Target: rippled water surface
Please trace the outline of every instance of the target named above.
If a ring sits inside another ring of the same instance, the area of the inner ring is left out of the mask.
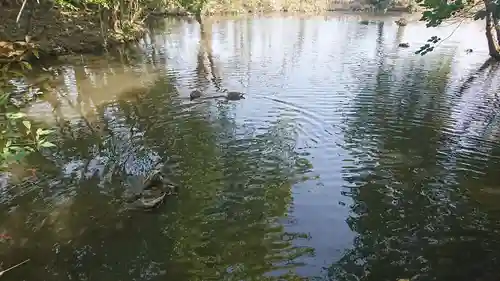
[[[5,267],[29,258],[30,262],[2,277],[6,280],[299,280],[394,280],[411,277],[415,280],[498,280],[500,261],[499,205],[500,135],[497,116],[499,105],[497,67],[483,64],[488,55],[480,24],[465,24],[454,35],[443,42],[435,51],[423,57],[413,54],[432,35],[447,37],[455,26],[429,30],[417,22],[398,28],[391,17],[376,18],[377,23],[362,26],[353,14],[308,17],[286,16],[210,19],[201,30],[196,23],[175,19],[152,24],[152,33],[141,42],[145,53],[123,55],[122,60],[102,57],[80,57],[69,63],[54,65],[54,90],[25,109],[32,119],[57,128],[57,148],[31,157],[25,166],[13,168],[9,186],[2,186],[0,231],[11,238],[2,238],[0,259]],[[124,210],[122,196],[130,176],[147,174],[157,162],[163,162],[167,176],[180,187],[180,193],[151,213]],[[240,91],[246,94],[245,100],[227,102],[215,97],[223,90]],[[205,92],[202,100],[189,101],[189,93],[196,88]],[[409,42],[409,49],[397,48],[399,42]]]

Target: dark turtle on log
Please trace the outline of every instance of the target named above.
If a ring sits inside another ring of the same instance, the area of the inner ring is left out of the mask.
[[[126,209],[139,210],[144,210],[146,211],[151,210],[159,206],[163,203],[166,196],[177,194],[178,190],[177,186],[167,179],[163,174],[160,169],[155,169],[145,178],[140,177],[142,176],[134,177],[129,179],[130,189],[125,196],[127,203]]]

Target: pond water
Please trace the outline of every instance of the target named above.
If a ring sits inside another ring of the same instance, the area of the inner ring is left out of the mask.
[[[419,21],[400,28],[393,22],[397,17],[380,17],[375,24],[362,25],[358,15],[335,14],[309,17],[285,16],[213,19],[205,24],[203,37],[196,23],[173,18],[152,25],[152,33],[141,42],[142,53],[133,53],[118,59],[85,56],[53,67],[55,88],[25,110],[34,121],[57,128],[56,147],[31,157],[25,165],[13,168],[10,185],[1,186],[1,223],[0,258],[4,268],[30,258],[29,262],[3,276],[3,280],[395,280],[406,277],[415,280],[498,280],[500,260],[500,186],[500,144],[497,66],[482,66],[488,54],[481,24],[465,24],[431,53],[422,57],[413,53],[432,35],[447,37],[456,28],[452,26],[429,30]],[[158,161],[165,165],[165,173],[180,189],[179,195],[169,198],[153,213],[123,210],[122,194],[127,188],[127,177],[147,174]],[[245,100],[227,102],[211,98],[189,101],[189,93],[196,88],[204,92],[204,97],[217,96],[222,89],[245,92]],[[397,48],[399,42],[408,42],[411,48]]]

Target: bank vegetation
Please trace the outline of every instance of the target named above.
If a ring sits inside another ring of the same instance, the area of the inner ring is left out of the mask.
[[[50,0],[0,0],[0,16],[2,20],[0,24],[0,63],[18,56],[20,52],[25,52],[28,47],[36,47],[43,56],[75,53],[79,54],[99,51],[128,42],[132,42],[141,37],[144,31],[144,23],[150,16],[180,15],[194,17],[201,23],[202,17],[217,14],[287,12],[295,12],[314,13],[332,10],[347,10],[359,6],[364,7],[376,4],[380,0],[228,0]],[[406,9],[413,3],[408,0],[399,0],[388,3],[389,9]]]

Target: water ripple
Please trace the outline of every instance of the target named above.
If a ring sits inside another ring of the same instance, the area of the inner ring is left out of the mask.
[[[29,163],[45,175],[35,183],[43,187],[38,194],[32,191],[14,196],[2,186],[5,208],[2,227],[20,237],[30,237],[29,241],[18,239],[3,249],[2,261],[10,264],[26,251],[33,260],[30,270],[18,271],[16,279],[103,279],[110,276],[133,280],[248,280],[262,280],[262,275],[286,281],[286,268],[309,279],[323,275],[329,280],[349,280],[354,274],[358,279],[393,280],[422,276],[426,279],[464,280],[498,268],[498,217],[490,210],[498,210],[496,187],[500,168],[497,90],[500,86],[495,66],[481,65],[487,50],[482,39],[472,39],[479,27],[472,24],[425,57],[413,55],[414,49],[427,42],[428,31],[422,23],[414,22],[403,28],[394,24],[395,17],[370,17],[376,22],[361,26],[358,15],[335,15],[324,17],[254,17],[242,19],[216,19],[209,21],[212,37],[202,42],[211,46],[212,53],[201,47],[198,24],[169,19],[167,31],[155,31],[145,45],[146,59],[131,66],[89,61],[85,67],[70,64],[59,69],[63,86],[27,110],[33,119],[61,124],[57,149],[52,154],[35,156]],[[120,198],[126,187],[123,178],[150,172],[160,160],[170,180],[181,187],[181,193],[152,214],[120,214]],[[231,102],[212,99],[189,101],[189,93],[194,89],[202,90],[207,97],[219,94],[218,90],[242,91],[247,99]],[[410,42],[410,49],[398,49],[399,42]],[[432,30],[444,37],[451,29]],[[465,48],[474,48],[474,54],[464,54]]]

